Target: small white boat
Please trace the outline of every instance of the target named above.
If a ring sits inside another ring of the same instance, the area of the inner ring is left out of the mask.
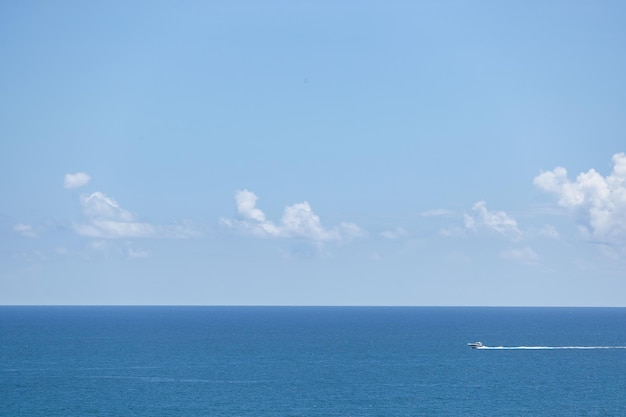
[[[472,342],[467,344],[469,348],[475,349],[484,347],[485,346],[481,343],[483,342]]]

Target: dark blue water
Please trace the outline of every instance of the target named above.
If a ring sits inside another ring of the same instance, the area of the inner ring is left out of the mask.
[[[471,350],[465,343],[479,340],[490,346],[626,346],[626,309],[518,308],[382,308],[288,307],[0,307],[0,416],[491,416],[626,416],[626,349],[508,350]]]

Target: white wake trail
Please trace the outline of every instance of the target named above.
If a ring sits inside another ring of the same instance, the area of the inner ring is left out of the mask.
[[[626,349],[626,346],[482,346],[475,349],[490,350],[580,350],[603,349]]]

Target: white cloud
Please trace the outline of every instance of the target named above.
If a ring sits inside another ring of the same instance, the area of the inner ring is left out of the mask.
[[[69,173],[65,175],[64,180],[64,187],[68,189],[81,187],[85,185],[90,181],[91,177],[84,172],[78,172],[74,174]]]
[[[33,227],[30,225],[19,223],[13,226],[13,230],[18,233],[25,237],[37,237],[38,235],[35,231]]]
[[[501,257],[505,259],[517,261],[525,263],[536,263],[539,259],[539,257],[534,250],[529,247],[525,247],[523,248],[506,250],[501,252]]]
[[[474,217],[471,216],[467,214],[465,214],[463,215],[464,225],[466,229],[468,229],[475,230],[477,227],[477,222]]]
[[[236,192],[235,199],[240,220],[221,219],[221,223],[229,227],[236,228],[260,237],[289,238],[303,238],[318,242],[329,241],[338,241],[361,236],[363,232],[358,226],[352,223],[342,223],[332,228],[326,228],[322,226],[320,219],[312,210],[308,202],[297,203],[285,208],[282,218],[278,224],[266,219],[265,215],[260,209],[256,208],[256,202],[258,198],[254,193],[246,190]]]
[[[156,229],[153,225],[134,221],[135,217],[129,212],[121,208],[117,202],[113,199],[100,192],[95,192],[89,195],[82,195],[80,199],[83,212],[89,223],[74,226],[79,235],[102,238],[150,237],[156,235]]]
[[[258,197],[253,193],[247,190],[243,190],[236,193],[235,197],[237,208],[239,215],[243,217],[248,219],[255,220],[261,223],[265,222],[265,216],[263,212],[259,209],[255,207]]]
[[[187,238],[201,236],[201,232],[195,225],[187,221],[171,225],[159,225],[138,221],[135,215],[129,211],[124,209],[112,198],[101,192],[92,192],[94,193],[81,195],[80,200],[82,211],[86,221],[79,224],[74,225],[74,230],[80,235],[95,238]],[[65,174],[65,188],[76,188],[87,184],[91,177],[82,171],[77,174]]]
[[[626,154],[618,153],[613,156],[613,169],[610,175],[604,177],[593,169],[579,174],[574,182],[568,178],[566,168],[558,167],[551,171],[543,172],[534,179],[534,185],[540,189],[557,195],[559,205],[583,215],[582,225],[585,231],[597,240],[614,243],[626,241]]]
[[[146,238],[150,237],[169,238],[187,238],[200,236],[200,232],[191,222],[186,222],[176,225],[155,225],[143,222],[138,222],[132,213],[120,207],[118,203],[113,199],[100,192],[95,192],[89,195],[81,195],[81,202],[83,213],[87,220],[86,223],[74,225],[74,229],[79,235],[97,238]]]
[[[474,205],[472,209],[475,214],[474,216],[466,214],[464,216],[464,222],[466,229],[477,230],[480,228],[485,228],[496,232],[499,234],[515,239],[519,238],[522,234],[518,227],[515,219],[507,214],[503,211],[492,211],[488,210],[485,201],[479,201]]]
[[[117,202],[113,199],[108,197],[103,193],[99,192],[95,192],[89,195],[81,195],[81,204],[83,208],[83,213],[88,217],[92,219],[105,219],[116,220],[126,222],[131,222],[134,220],[134,216],[129,212],[121,208]]]

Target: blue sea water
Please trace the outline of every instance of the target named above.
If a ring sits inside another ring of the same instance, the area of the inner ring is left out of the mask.
[[[0,416],[444,416],[626,416],[626,348],[626,313],[626,309],[602,308],[290,307],[0,307]],[[616,347],[603,349],[469,349],[465,343],[479,340],[489,346],[584,347]]]

